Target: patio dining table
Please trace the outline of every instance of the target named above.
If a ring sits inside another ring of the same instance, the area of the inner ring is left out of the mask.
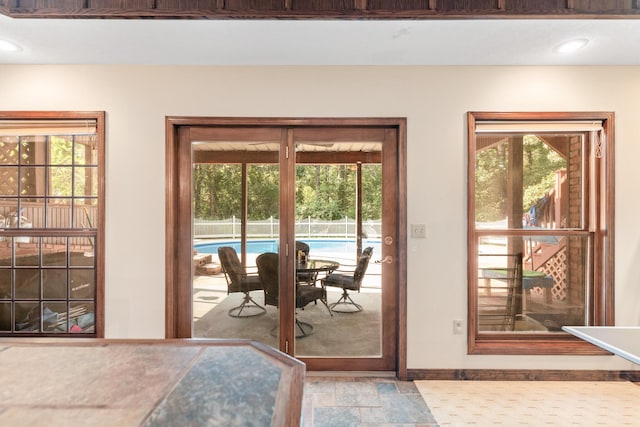
[[[338,262],[330,260],[316,259],[308,259],[303,262],[296,262],[296,273],[314,273],[325,272],[329,274],[338,268],[340,265]]]
[[[528,270],[524,270],[522,280],[522,288],[528,296],[533,288],[541,288],[543,291],[545,302],[547,304],[551,304],[552,300],[552,295],[551,290],[555,283],[553,278],[542,272]],[[481,268],[479,278],[484,280],[484,287],[489,295],[491,291],[491,287],[490,283],[491,279],[502,280],[507,280],[507,269],[489,268]]]

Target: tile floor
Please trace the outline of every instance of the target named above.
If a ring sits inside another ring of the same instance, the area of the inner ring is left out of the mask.
[[[599,427],[640,426],[640,385],[628,382],[464,381],[423,381],[407,382],[397,381],[391,378],[306,376],[302,427],[325,427],[368,426],[372,427],[483,426],[562,426]]]
[[[428,403],[430,409],[440,426],[552,426],[565,427],[640,426],[640,385],[628,382],[527,381],[416,381],[415,385]]]
[[[304,392],[302,427],[357,427],[361,426],[394,427],[429,427],[438,425],[433,417],[414,383],[398,381],[388,378],[352,377],[321,377],[307,376]]]

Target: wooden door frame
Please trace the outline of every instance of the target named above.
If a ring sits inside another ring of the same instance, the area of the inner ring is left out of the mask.
[[[397,141],[394,147],[397,173],[397,184],[394,190],[396,199],[395,214],[397,218],[396,241],[395,249],[397,313],[395,317],[396,343],[395,371],[399,379],[407,379],[406,359],[407,351],[407,328],[406,275],[407,243],[406,158],[406,118],[246,118],[224,117],[183,117],[169,116],[165,118],[166,142],[166,214],[165,283],[166,287],[165,316],[165,335],[166,339],[191,338],[192,332],[192,303],[191,286],[180,286],[181,278],[191,277],[192,262],[191,257],[192,237],[190,233],[186,236],[179,231],[191,228],[191,218],[186,215],[181,216],[179,207],[191,203],[190,183],[179,181],[179,171],[186,166],[185,159],[189,159],[189,169],[191,165],[191,157],[187,153],[187,148],[180,146],[180,139],[191,139],[188,134],[190,127],[233,126],[257,126],[291,127],[318,126],[328,127],[363,126],[375,126],[390,129]],[[348,363],[341,365],[341,370],[351,370],[357,368]],[[331,368],[321,363],[317,366]]]

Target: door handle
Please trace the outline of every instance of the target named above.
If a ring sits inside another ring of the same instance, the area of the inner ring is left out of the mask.
[[[393,263],[393,257],[389,255],[387,255],[387,256],[378,262],[382,263],[386,263],[389,264]]]

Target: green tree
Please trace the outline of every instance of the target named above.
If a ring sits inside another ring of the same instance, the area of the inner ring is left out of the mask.
[[[356,166],[348,164],[303,164],[296,167],[296,217],[301,218],[311,217],[315,219],[336,220],[346,217],[355,218],[356,200]],[[198,164],[193,166],[193,207],[195,216],[204,219],[222,219],[241,215],[242,167],[237,164]],[[278,165],[247,165],[248,217],[252,220],[260,220],[279,216],[279,194],[280,178]],[[362,166],[363,219],[379,219],[381,215],[381,188],[382,182],[381,165],[366,165]]]
[[[507,217],[507,198],[509,146],[510,142],[503,141],[476,152],[476,169],[475,180],[476,192],[475,196],[476,210],[476,221],[481,222],[499,221]],[[559,169],[566,169],[566,161],[540,137],[536,135],[525,135],[522,140],[523,162],[523,202],[522,211],[527,212],[542,197],[554,188],[556,173]]]
[[[526,135],[524,138],[523,155],[524,159],[524,180],[523,211],[528,211],[536,202],[550,191],[555,186],[556,171],[567,168],[566,160],[562,157],[539,137],[535,135]]]

